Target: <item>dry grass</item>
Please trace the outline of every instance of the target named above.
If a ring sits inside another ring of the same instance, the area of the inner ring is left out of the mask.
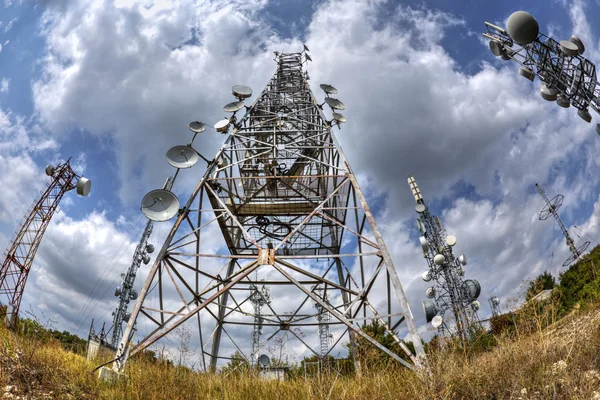
[[[128,363],[127,376],[115,385],[98,382],[92,370],[95,366],[81,357],[63,350],[58,343],[51,341],[42,342],[18,336],[0,327],[0,395],[4,394],[4,398],[53,399],[241,399],[501,399],[600,399],[600,308],[582,313],[576,313],[555,323],[549,329],[542,329],[543,316],[534,314],[527,318],[528,325],[519,327],[511,337],[496,337],[497,344],[490,352],[455,350],[434,351],[429,357],[430,368],[435,378],[424,383],[413,373],[392,363],[381,365],[366,363],[362,377],[347,377],[327,375],[305,379],[301,377],[283,382],[262,382],[249,376],[230,376],[226,378],[218,375],[200,374],[184,369],[133,359]]]

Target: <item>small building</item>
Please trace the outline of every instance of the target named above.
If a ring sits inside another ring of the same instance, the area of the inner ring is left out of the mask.
[[[281,381],[285,380],[286,375],[289,368],[287,367],[262,367],[259,372],[259,379],[266,380],[276,380]]]

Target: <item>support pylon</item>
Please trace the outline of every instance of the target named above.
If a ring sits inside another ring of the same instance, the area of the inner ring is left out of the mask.
[[[252,349],[246,335],[237,339],[228,330],[229,326],[253,326],[256,315],[248,299],[239,298],[239,293],[247,293],[252,285],[264,285],[270,288],[274,300],[261,311],[266,342],[281,334],[289,333],[316,355],[320,355],[319,349],[313,349],[303,338],[309,334],[318,336],[318,314],[314,308],[315,302],[332,316],[331,327],[341,328],[337,344],[344,337],[350,340],[356,357],[357,335],[409,368],[420,367],[425,357],[420,337],[397,272],[360,186],[331,129],[346,120],[337,112],[345,106],[337,100],[327,96],[326,103],[334,109],[333,119],[328,120],[309,87],[303,65],[309,59],[306,49],[299,53],[276,54],[277,71],[253,104],[245,107],[242,100],[251,96],[249,88],[232,89],[239,101],[226,106],[225,111],[234,112],[233,117],[218,122],[214,127],[228,137],[181,209],[148,275],[123,335],[113,367],[117,371],[122,370],[128,357],[144,350],[184,323],[197,325],[200,344],[200,365],[216,367],[217,360],[230,359],[230,354],[220,354],[225,340],[248,360]],[[401,328],[415,347],[415,355],[400,341],[404,355],[395,354],[362,331],[365,318],[387,318]],[[134,345],[127,339],[137,318],[146,320],[137,327],[152,326],[145,334],[138,330],[139,342]],[[220,229],[225,250],[215,250],[213,227]],[[375,308],[388,303],[387,293],[394,297],[387,315],[374,314]],[[330,294],[329,303],[317,294],[319,288]],[[327,95],[337,93],[331,85],[321,85]],[[238,110],[244,114],[239,120],[235,117]],[[212,342],[210,353],[205,349]]]

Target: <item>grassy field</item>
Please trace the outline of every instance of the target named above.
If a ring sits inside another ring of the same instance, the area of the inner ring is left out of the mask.
[[[575,310],[557,322],[553,322],[551,311],[536,309],[522,316],[509,334],[494,336],[486,335],[466,348],[430,349],[429,362],[432,378],[423,379],[394,363],[364,360],[362,377],[331,374],[311,377],[306,379],[302,376],[283,382],[270,382],[260,381],[247,374],[224,376],[197,373],[184,368],[134,358],[127,364],[126,377],[115,384],[100,383],[92,371],[97,364],[89,363],[83,357],[64,350],[59,342],[50,338],[35,338],[19,335],[0,327],[0,397],[8,399],[275,399],[523,399],[600,399],[600,308],[590,307],[587,311]]]

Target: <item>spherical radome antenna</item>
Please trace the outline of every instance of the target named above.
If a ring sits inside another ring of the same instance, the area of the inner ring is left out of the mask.
[[[344,123],[347,122],[347,119],[340,113],[333,112],[333,118],[336,122],[340,123]]]
[[[149,243],[146,247],[146,252],[149,254],[153,253],[155,249],[154,245],[150,244]]]
[[[541,86],[540,93],[541,97],[545,100],[550,101],[556,101],[558,97],[558,93],[556,89],[552,88],[549,88],[544,82]]]
[[[236,112],[240,110],[244,107],[244,102],[240,100],[240,101],[230,103],[225,106],[224,106],[223,110],[226,112]]]
[[[191,131],[195,133],[200,133],[205,131],[206,129],[206,125],[203,123],[199,121],[193,121],[189,123],[188,127],[190,130]]]
[[[345,105],[339,100],[334,98],[328,97],[325,98],[325,103],[326,103],[333,109],[339,110],[343,110],[345,109]]]
[[[229,127],[231,123],[229,119],[222,119],[216,123],[214,127],[217,132],[225,133],[228,132],[229,128]]]
[[[423,280],[423,281],[427,282],[431,281],[432,278],[431,273],[430,271],[425,271],[421,276]]]
[[[439,328],[443,323],[443,319],[441,316],[437,315],[434,318],[433,316],[431,323],[434,328]]]
[[[77,193],[80,195],[85,197],[88,196],[91,190],[92,184],[91,180],[87,179],[88,178],[81,177],[77,183],[76,188]]]
[[[162,189],[158,189],[150,192],[142,199],[141,210],[148,219],[159,222],[167,221],[175,216],[179,209],[179,202],[177,197],[172,192]]]
[[[446,260],[444,255],[441,254],[437,254],[434,258],[434,262],[436,265],[440,265],[444,264]]]
[[[47,175],[51,177],[55,170],[55,167],[52,165],[48,165],[45,169],[46,176]]]
[[[332,94],[338,94],[338,90],[334,87],[332,85],[326,84],[320,84],[320,88],[327,94],[329,95]]]
[[[578,36],[574,35],[572,35],[568,40],[576,44],[579,50],[578,54],[583,54],[585,50],[585,47],[583,43]]]
[[[261,355],[260,355],[258,359],[258,363],[263,367],[267,367],[270,363],[270,359],[267,355],[263,354]]]
[[[167,151],[166,156],[167,162],[172,166],[176,168],[184,169],[189,168],[193,166],[197,163],[199,159],[199,155],[194,149],[189,146],[185,145],[180,145],[173,147]]]
[[[517,11],[510,15],[507,22],[507,31],[511,38],[519,45],[526,45],[534,41],[537,37],[539,33],[539,24],[532,15],[524,11]]]
[[[585,121],[589,123],[591,123],[592,117],[588,110],[578,110],[578,116]]]
[[[457,242],[457,240],[455,236],[449,235],[451,236],[447,236],[446,241],[447,245],[453,247],[451,246],[455,246]]]
[[[242,85],[236,85],[232,87],[232,93],[237,99],[242,100],[248,98],[252,96],[252,89],[249,87]]]

